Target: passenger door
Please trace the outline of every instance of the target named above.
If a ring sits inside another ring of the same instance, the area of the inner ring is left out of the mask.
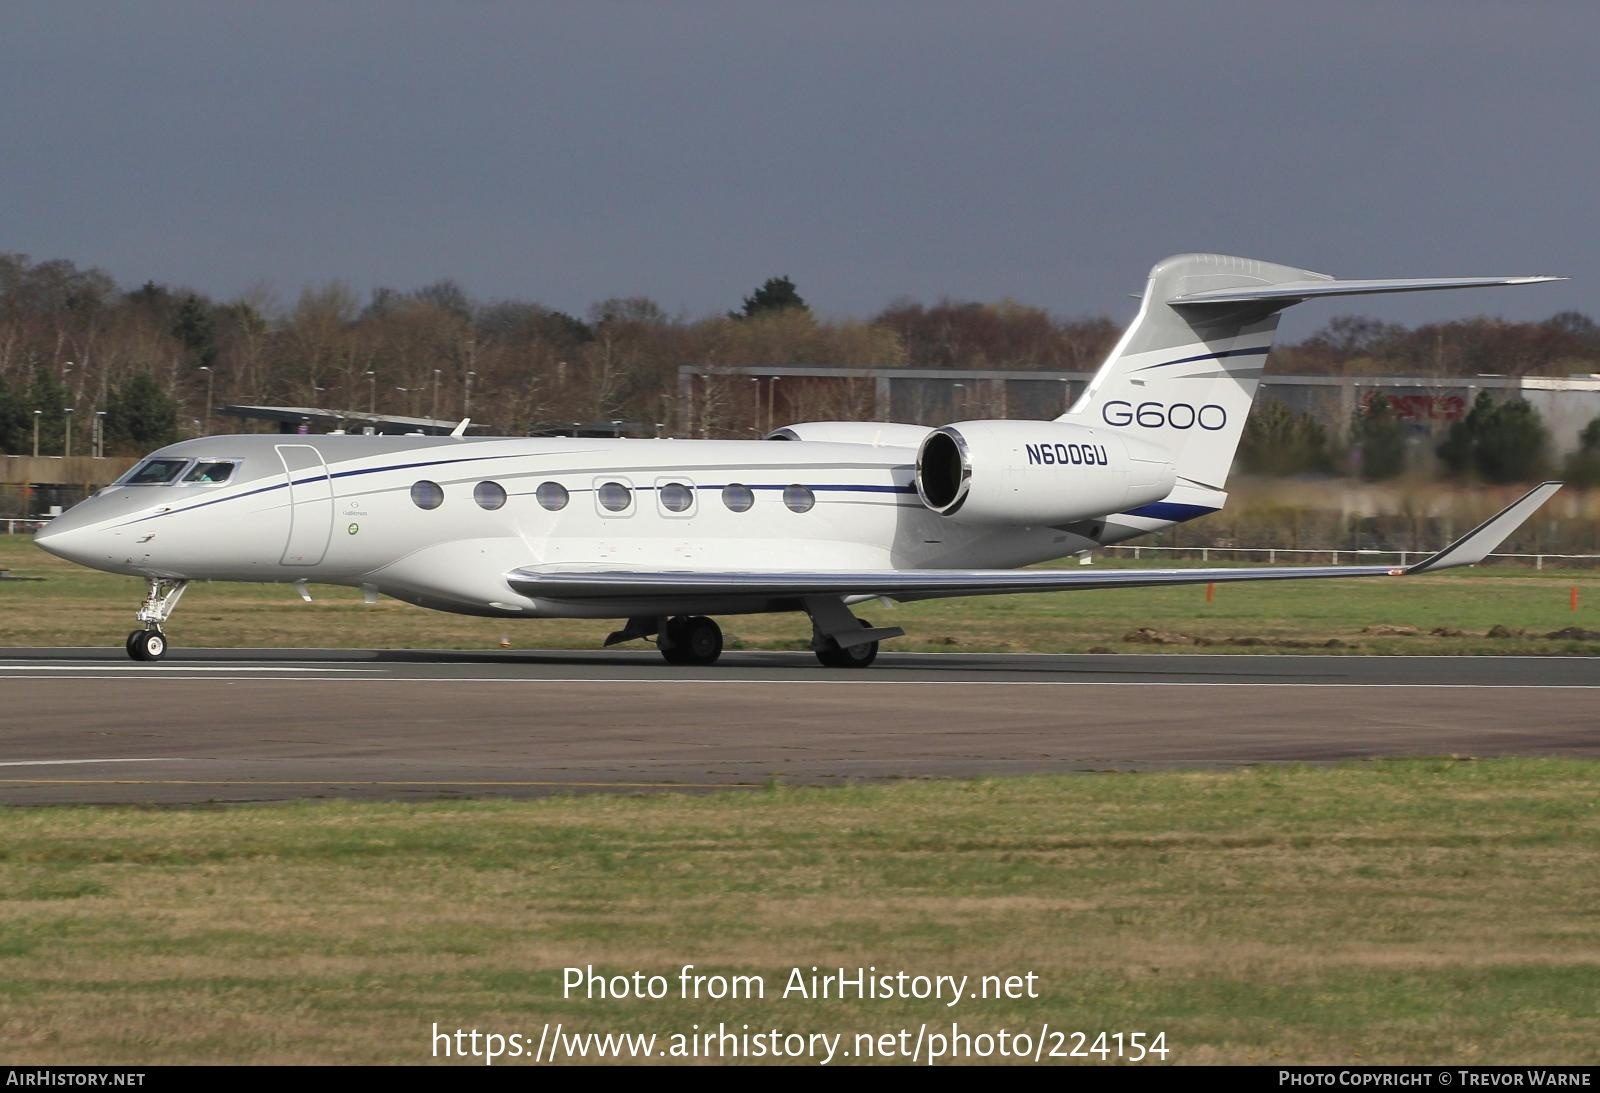
[[[328,469],[319,451],[314,446],[302,445],[277,445],[276,449],[285,469],[290,497],[290,526],[281,564],[288,566],[312,566],[320,563],[326,554],[332,530],[334,512],[331,480]]]

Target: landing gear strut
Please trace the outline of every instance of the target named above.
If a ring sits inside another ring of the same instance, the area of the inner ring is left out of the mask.
[[[138,620],[144,627],[129,634],[125,643],[126,652],[135,661],[157,662],[164,657],[170,646],[164,633],[164,625],[188,586],[188,580],[150,579],[145,600],[137,615]]]
[[[720,627],[710,618],[703,616],[678,616],[668,620],[660,632],[659,647],[661,654],[668,663],[679,665],[710,665],[720,657],[724,645]]]

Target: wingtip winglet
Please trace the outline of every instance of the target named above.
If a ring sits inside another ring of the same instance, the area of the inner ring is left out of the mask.
[[[1515,501],[1440,551],[1405,570],[1408,575],[1439,569],[1478,564],[1504,542],[1565,484],[1559,480],[1547,480],[1537,485]]]

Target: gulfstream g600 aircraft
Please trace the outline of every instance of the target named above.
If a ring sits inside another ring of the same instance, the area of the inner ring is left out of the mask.
[[[781,428],[765,441],[240,435],[201,438],[164,447],[38,534],[41,548],[87,566],[148,579],[148,593],[126,647],[135,660],[158,661],[169,647],[164,627],[184,590],[194,580],[323,582],[348,585],[434,609],[487,616],[618,619],[624,623],[606,643],[654,637],[669,663],[710,664],[721,654],[721,631],[709,615],[793,611],[809,615],[817,658],[828,667],[865,667],[899,628],[870,626],[849,606],[877,597],[899,600],[1119,586],[1408,574],[1480,561],[1560,486],[1546,482],[1453,545],[1408,568],[1353,566],[1233,569],[1017,571],[1013,568],[1113,544],[1217,510],[1282,308],[1311,298],[1540,282],[1547,277],[1350,281],[1255,260],[1191,253],[1170,258],[1153,268],[1137,315],[1077,403],[1054,421],[978,420],[934,428],[873,422],[814,422]]]

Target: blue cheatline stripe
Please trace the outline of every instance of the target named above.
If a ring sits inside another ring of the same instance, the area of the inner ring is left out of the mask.
[[[729,485],[742,485],[751,490],[784,490],[795,484],[801,485],[815,492],[852,492],[910,494],[916,493],[915,485],[881,485],[851,484],[847,485],[794,483],[779,484],[730,483],[725,485],[698,485],[697,489],[712,491],[721,491]]]
[[[1198,355],[1141,367],[1134,371],[1142,371],[1195,362],[1233,357],[1264,355],[1270,351],[1271,346],[1263,346],[1254,348],[1236,349]]]
[[[1162,501],[1149,504],[1125,512],[1119,515],[1124,515],[1180,522],[1192,519],[1219,511],[1216,507]]]
[[[510,453],[503,455],[468,457],[418,462],[317,474],[294,480],[292,484],[298,486],[320,481],[409,469],[426,468],[471,462],[521,457],[522,453]],[[289,483],[281,482],[210,500],[182,508],[146,516],[130,522],[136,523],[171,515],[194,511],[200,508],[287,488]],[[917,492],[914,486],[856,484],[852,485],[817,485],[809,486],[814,492],[855,492],[909,494]],[[788,488],[788,484],[769,485],[761,484],[746,484],[753,490],[782,490]],[[725,486],[697,486],[696,489],[722,490]],[[634,490],[653,490],[656,486],[634,486]],[[559,472],[554,472],[552,477],[560,477]],[[572,492],[593,492],[579,489]]]

